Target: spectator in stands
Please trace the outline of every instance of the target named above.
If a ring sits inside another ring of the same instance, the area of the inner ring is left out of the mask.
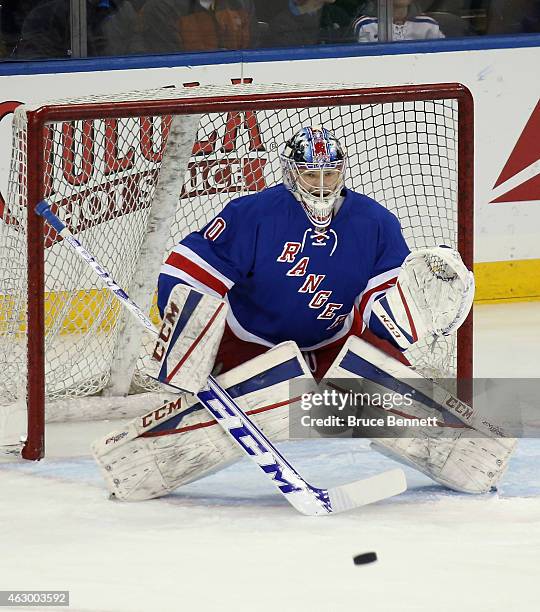
[[[274,0],[270,2],[262,0],[257,7],[257,17],[262,21],[268,23],[268,32],[261,42],[261,46],[273,47],[280,46],[291,46],[312,45],[320,43],[321,23],[324,7],[333,3],[337,0]]]
[[[335,2],[324,6],[322,11],[320,42],[332,44],[334,43],[357,42],[352,36],[351,22],[360,14],[364,12],[364,7],[369,4],[369,0],[335,0]]]
[[[418,7],[413,4],[412,0],[393,0],[393,33],[392,40],[396,41],[405,40],[439,39],[444,37],[438,23],[433,19],[424,14],[420,13]],[[376,14],[376,9],[369,13],[359,16],[353,23],[353,28],[358,42],[377,42],[378,38],[378,18],[369,15]]]
[[[514,0],[510,2],[507,0],[493,0],[488,11],[488,19],[487,34],[507,34],[530,33],[540,32],[540,0]]]
[[[522,33],[540,33],[540,0],[534,0],[530,2],[524,15],[522,21]]]
[[[10,57],[19,41],[24,20],[26,16],[41,0],[0,0],[0,56]]]
[[[28,59],[47,58],[63,58],[72,56],[71,40],[70,0],[43,0],[27,16],[23,25],[21,39],[16,49],[16,57]],[[136,38],[138,22],[136,12],[129,0],[87,0],[87,44],[89,56],[119,55],[132,53],[138,50]]]
[[[199,51],[223,49],[243,49],[256,46],[257,36],[257,27],[253,0],[147,0],[140,12],[140,27],[144,52],[157,53],[167,53],[183,51]]]

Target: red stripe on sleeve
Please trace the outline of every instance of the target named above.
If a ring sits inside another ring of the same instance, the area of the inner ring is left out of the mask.
[[[411,330],[411,334],[414,342],[418,341],[418,336],[410,310],[400,285],[398,281],[397,285],[398,291],[405,309],[406,314],[408,319]]]
[[[390,288],[396,283],[397,277],[396,277],[378,285],[372,288],[368,292],[364,293],[359,304],[359,312],[363,321],[364,311],[371,296],[376,292],[382,291],[386,290]]]
[[[165,263],[184,271],[198,281],[223,296],[227,293],[228,288],[224,283],[207,271],[191,261],[184,256],[176,252],[172,252],[167,259]]]

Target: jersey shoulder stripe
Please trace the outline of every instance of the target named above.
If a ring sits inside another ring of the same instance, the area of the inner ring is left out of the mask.
[[[366,285],[362,293],[355,300],[361,317],[367,325],[371,314],[372,304],[376,297],[396,284],[400,269],[400,267],[389,270],[371,278]]]
[[[169,255],[161,271],[164,274],[178,278],[189,284],[199,289],[210,291],[222,296],[235,284],[232,281],[207,262],[195,252],[181,244],[178,244]]]
[[[205,270],[181,254],[173,252],[169,256],[166,262],[171,267],[184,271],[201,284],[211,289],[222,296],[228,291],[228,287]]]
[[[437,26],[439,26],[439,23],[435,20],[426,15],[418,15],[418,16],[410,18],[410,21],[417,23],[425,23]]]
[[[361,28],[367,25],[372,24],[376,24],[378,20],[375,18],[369,16],[363,15],[362,15],[353,22],[353,30],[356,32]]]
[[[164,263],[160,271],[159,280],[158,304],[162,312],[172,288],[176,284],[184,284],[200,291],[214,296],[219,298],[223,296],[206,285],[201,283],[184,271]],[[162,288],[167,293],[163,296]]]
[[[234,285],[234,281],[232,280],[209,263],[195,251],[181,243],[174,247],[172,251],[183,256],[207,272],[221,282],[229,289]]]

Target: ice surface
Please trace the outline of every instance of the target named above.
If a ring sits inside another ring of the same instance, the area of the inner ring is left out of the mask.
[[[261,478],[257,468],[246,460],[162,499],[138,503],[109,502],[97,468],[84,450],[84,439],[71,448],[72,456],[53,456],[37,464],[26,462],[0,463],[1,589],[70,589],[72,610],[96,611],[277,612],[427,611],[447,612],[526,611],[540,609],[540,594],[537,577],[540,558],[540,439],[522,440],[497,493],[481,497],[449,492],[413,470],[405,468],[410,489],[401,496],[346,514],[321,518],[302,517]],[[476,374],[483,376],[540,376],[537,352],[540,342],[540,302],[524,304],[481,306],[477,308]],[[288,443],[281,446],[303,475],[315,485],[329,486],[364,477],[395,467],[396,463],[370,450],[364,440],[322,440]],[[375,550],[380,560],[368,566],[353,566],[353,555]],[[89,436],[88,425],[82,430],[74,435]],[[65,430],[56,430],[55,436],[66,435]]]

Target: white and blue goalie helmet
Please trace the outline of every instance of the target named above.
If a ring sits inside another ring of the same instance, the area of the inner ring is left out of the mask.
[[[308,217],[314,226],[319,229],[324,229],[330,224],[335,206],[343,190],[346,167],[346,155],[341,145],[335,136],[325,128],[319,127],[304,127],[286,142],[280,156],[283,173],[283,181],[285,185],[302,205]]]

